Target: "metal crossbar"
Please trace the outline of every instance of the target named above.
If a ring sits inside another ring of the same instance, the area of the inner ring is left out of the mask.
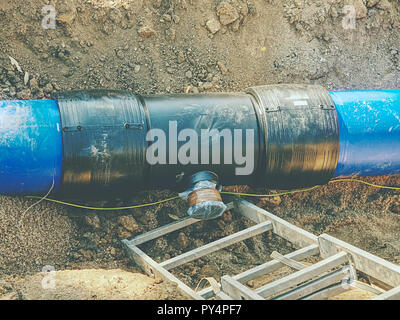
[[[194,224],[201,220],[186,218],[155,229],[131,239],[122,240],[129,256],[133,260],[150,276],[175,283],[180,291],[193,299],[200,300],[213,298],[225,300],[234,299],[257,300],[267,299],[282,300],[293,300],[298,299],[305,300],[326,299],[349,290],[357,289],[366,291],[374,295],[376,300],[400,299],[400,266],[396,265],[351,245],[326,234],[316,236],[238,197],[230,197],[234,200],[227,206],[254,222],[253,226],[162,262],[157,263],[137,246]],[[172,269],[267,231],[271,231],[276,235],[290,242],[300,249],[285,255],[275,252],[271,254],[271,260],[233,276],[227,275],[223,276],[218,284],[201,290],[197,292],[175,276],[169,271]],[[254,289],[249,288],[246,283],[267,275],[283,267],[288,266],[293,272],[286,276]],[[378,283],[382,283],[382,287],[370,285],[357,281],[357,271],[365,274]],[[300,262],[312,256],[318,256],[321,260],[311,266]]]

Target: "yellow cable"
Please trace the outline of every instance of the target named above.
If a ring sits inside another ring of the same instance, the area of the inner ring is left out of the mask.
[[[61,204],[68,206],[74,207],[91,210],[111,211],[118,210],[122,210],[138,208],[156,205],[162,203],[174,200],[180,197],[178,196],[174,196],[176,197],[173,197],[162,200],[155,202],[138,205],[134,205],[125,207],[105,208],[97,207],[92,207],[74,204],[48,198],[43,198],[43,200],[56,203]],[[28,196],[28,198],[40,199],[42,197],[32,196]]]
[[[360,183],[377,188],[387,189],[396,190],[400,190],[400,187],[383,186],[370,183],[357,179],[349,178],[347,179],[338,179],[329,181],[329,183],[342,182],[356,182]]]
[[[39,199],[64,205],[74,207],[91,210],[108,211],[122,210],[138,208],[156,205],[162,203],[168,202],[179,198],[179,196],[176,196],[155,202],[138,205],[134,205],[125,207],[105,208],[92,207],[74,204],[52,199],[46,197],[32,196],[27,196],[27,198]],[[232,192],[222,191],[221,194],[231,195],[235,195],[253,197],[272,197],[285,195],[305,192],[313,190],[323,186],[318,185],[313,187],[304,189],[296,190],[273,194],[251,194],[236,192]],[[396,190],[400,190],[400,187],[383,186],[370,183],[358,179],[348,178],[343,179],[338,179],[329,181],[329,183],[346,182],[356,182],[360,183],[377,188]]]
[[[318,185],[313,187],[305,189],[296,190],[285,192],[274,194],[259,195],[257,194],[250,194],[235,192],[220,192],[223,194],[238,195],[242,196],[255,197],[272,197],[285,195],[304,192],[310,191],[316,189],[320,187],[322,187],[322,185]],[[350,178],[346,178],[344,179],[338,179],[329,181],[330,185],[331,183],[344,182],[356,182],[360,183],[377,188],[396,190],[400,190],[400,187],[397,187],[383,186],[370,183],[357,179]]]
[[[297,193],[310,191],[320,187],[321,186],[316,186],[309,188],[305,189],[289,191],[275,194],[266,194],[262,195],[258,194],[251,194],[235,192],[227,192],[225,191],[221,192],[221,194],[234,195],[246,196],[251,197],[271,197],[280,196],[284,195]]]

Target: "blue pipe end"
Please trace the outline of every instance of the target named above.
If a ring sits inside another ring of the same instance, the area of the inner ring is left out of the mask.
[[[56,100],[33,100],[31,101],[0,101],[0,194],[10,195],[45,194],[49,191],[54,181],[53,193],[60,187],[62,175],[62,142],[60,116]]]
[[[342,91],[330,92],[337,109],[339,121],[340,135],[340,151],[338,164],[334,177],[347,176],[362,176],[391,175],[400,174],[400,90],[382,90],[380,91]]]

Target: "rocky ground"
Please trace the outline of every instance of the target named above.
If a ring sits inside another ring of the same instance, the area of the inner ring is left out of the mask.
[[[350,89],[388,89],[400,87],[400,3],[395,0],[268,0],[89,0],[15,1],[0,0],[0,99],[40,99],[53,97],[58,91],[95,88],[126,89],[142,94],[173,92],[180,93],[239,91],[253,85],[284,83],[316,83],[333,90]],[[184,216],[187,206],[180,200],[149,208],[118,212],[96,213],[42,202],[25,213],[33,201],[22,198],[0,197],[0,295],[10,298],[30,298],[36,275],[46,265],[54,266],[64,280],[62,270],[91,269],[92,275],[82,273],[83,277],[96,278],[96,269],[107,269],[116,274],[127,271],[138,271],[136,266],[129,262],[121,246],[120,239],[131,237]],[[327,186],[311,192],[253,202],[316,234],[326,232],[396,263],[400,263],[399,192],[377,189],[353,183],[344,183]],[[286,253],[293,249],[288,243],[266,233],[173,271],[194,287],[203,276],[220,276],[227,273],[236,273],[266,260],[273,250]],[[217,220],[199,224],[156,240],[144,247],[156,260],[162,260],[241,229],[250,224],[229,212]],[[133,194],[129,201],[115,200],[89,204],[99,206],[116,206],[154,201],[173,195],[168,189],[155,192]],[[56,10],[56,29],[44,29],[42,8],[50,3]],[[382,177],[367,181],[390,185],[400,185],[399,177]],[[159,289],[151,298],[177,298],[173,293]],[[356,20],[352,22],[344,8],[347,4],[355,7]],[[135,297],[149,297],[137,288]],[[75,296],[72,291],[61,296]],[[250,190],[265,193],[269,190]]]

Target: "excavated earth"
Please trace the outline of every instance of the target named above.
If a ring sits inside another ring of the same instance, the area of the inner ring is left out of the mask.
[[[0,0],[0,99],[45,99],[53,97],[59,91],[82,89],[123,89],[142,94],[163,93],[184,93],[241,91],[252,85],[287,83],[305,83],[320,84],[331,90],[356,89],[400,89],[400,2],[396,0],[246,0],[31,0]],[[108,212],[95,212],[43,202],[28,209],[35,201],[30,199],[0,196],[0,296],[4,299],[183,299],[174,286],[147,278],[127,257],[119,240],[137,235],[185,216],[186,204],[180,200],[142,209]],[[400,191],[379,189],[356,183],[341,182],[304,193],[249,201],[315,234],[327,233],[400,265]],[[202,277],[234,274],[266,261],[273,250],[285,254],[295,249],[288,242],[266,233],[175,269],[172,272],[194,288]],[[227,213],[221,219],[200,223],[142,246],[155,260],[161,261],[251,225],[234,213]],[[133,192],[130,200],[78,201],[86,205],[112,207],[151,202],[172,196],[172,190]],[[41,274],[50,266],[55,269],[56,289],[45,290],[41,284],[49,273]],[[52,5],[56,11],[55,29],[42,28],[49,25],[42,10],[45,5]],[[400,177],[393,176],[364,179],[381,185],[400,186]],[[353,5],[356,10],[355,24],[349,29],[348,14],[342,10],[347,5]],[[232,190],[265,193],[278,191],[234,186]]]

